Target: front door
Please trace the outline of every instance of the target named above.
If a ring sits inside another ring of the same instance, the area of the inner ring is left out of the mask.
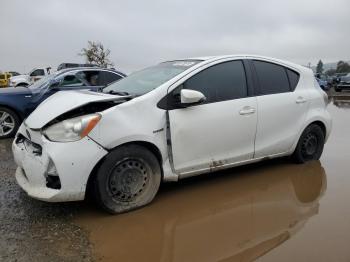
[[[257,103],[255,97],[248,97],[248,91],[246,77],[243,62],[238,60],[217,64],[203,70],[191,77],[169,94],[171,100],[179,94],[182,88],[194,90],[202,92],[206,97],[206,102],[202,104],[185,108],[175,108],[169,111],[170,131],[172,151],[173,163],[175,171],[179,174],[183,174],[208,170],[214,170],[224,165],[247,160],[252,159],[254,152],[254,142],[256,130],[257,118]]]

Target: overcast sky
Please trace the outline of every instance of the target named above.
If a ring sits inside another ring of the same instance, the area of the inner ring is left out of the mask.
[[[320,58],[325,62],[334,62],[341,59],[350,60],[350,0],[319,1],[313,0],[252,0],[248,1],[240,0],[172,0],[143,1],[51,0],[22,1],[16,0],[1,0],[0,13],[0,70],[14,70],[26,73],[36,66],[49,65],[55,68],[62,62],[84,62],[83,58],[76,54],[87,45],[88,40],[99,41],[111,50],[111,59],[117,68],[128,73],[164,60],[198,56],[245,53],[265,55],[289,60],[305,65],[309,62],[315,64]]]

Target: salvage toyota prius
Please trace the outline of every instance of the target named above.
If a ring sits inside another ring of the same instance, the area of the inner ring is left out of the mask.
[[[60,92],[47,99],[22,124],[13,143],[13,152],[17,164],[16,181],[31,197],[50,202],[83,200],[87,192],[92,192],[100,206],[111,213],[120,213],[148,204],[155,196],[162,181],[174,181],[186,177],[276,157],[291,156],[298,163],[319,159],[331,129],[331,118],[327,110],[327,96],[319,87],[310,69],[292,63],[265,57],[242,55],[198,58],[164,62],[132,74],[128,77],[105,88],[103,93],[95,93],[88,91],[76,91]]]

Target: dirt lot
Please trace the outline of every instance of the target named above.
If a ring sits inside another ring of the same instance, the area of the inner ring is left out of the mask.
[[[154,202],[146,207],[120,216],[111,216],[102,212],[89,203],[84,202],[60,204],[48,204],[28,198],[15,183],[14,175],[15,167],[12,157],[10,140],[0,141],[0,261],[212,261],[250,261],[258,258],[262,261],[350,261],[350,193],[349,189],[350,183],[350,96],[343,94],[334,98],[328,107],[333,117],[333,130],[321,160],[303,165],[294,165],[287,159],[274,160],[189,179],[177,183],[163,185]]]

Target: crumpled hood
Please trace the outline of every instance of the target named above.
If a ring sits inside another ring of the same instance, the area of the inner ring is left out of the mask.
[[[40,129],[45,126],[45,125],[59,116],[67,112],[93,102],[112,101],[122,100],[126,99],[122,96],[111,95],[107,94],[88,91],[61,91],[51,96],[38,106],[34,112],[25,120],[25,125],[32,129]]]

